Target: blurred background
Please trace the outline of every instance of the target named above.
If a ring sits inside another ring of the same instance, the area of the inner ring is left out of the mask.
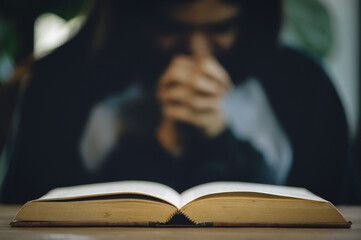
[[[282,41],[299,49],[321,60],[332,79],[344,106],[349,126],[350,134],[354,143],[355,154],[361,166],[361,139],[360,112],[361,108],[360,63],[361,50],[360,45],[360,0],[284,0],[284,22],[280,37]],[[86,19],[86,15],[93,1],[87,0],[67,0],[57,1],[35,0],[31,1],[21,0],[0,0],[0,107],[11,112],[16,102],[1,99],[12,99],[4,96],[17,93],[10,88],[12,76],[24,65],[33,59],[41,58],[76,34]],[[9,134],[8,129],[1,127],[11,120],[0,117],[0,139],[6,139],[6,135]],[[0,151],[5,143],[0,143]]]

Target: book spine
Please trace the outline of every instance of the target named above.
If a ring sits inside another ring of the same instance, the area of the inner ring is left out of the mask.
[[[183,211],[181,209],[179,212],[183,214],[186,218],[194,224],[196,224],[198,223]]]

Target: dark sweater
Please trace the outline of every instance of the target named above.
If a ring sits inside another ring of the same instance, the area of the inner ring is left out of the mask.
[[[128,79],[131,71],[124,69],[111,70],[109,75],[109,65],[105,63],[95,69],[87,67],[71,66],[64,67],[59,64],[55,64],[51,60],[41,61],[35,66],[33,77],[21,100],[18,109],[13,137],[7,146],[8,173],[1,187],[1,200],[6,203],[21,203],[41,196],[51,189],[56,187],[108,181],[135,179],[161,182],[181,191],[198,184],[213,181],[242,181],[270,183],[264,159],[248,142],[237,140],[228,129],[214,139],[207,141],[196,135],[183,158],[175,159],[169,155],[157,144],[153,132],[140,136],[127,136],[118,148],[109,155],[107,160],[98,171],[90,174],[85,169],[79,155],[79,140],[90,110],[100,99],[114,91],[124,88],[125,84],[114,81],[118,79]],[[347,125],[341,103],[329,79],[320,66],[309,58],[289,48],[281,48],[271,59],[251,73],[259,79],[276,114],[291,143],[293,152],[293,162],[286,185],[303,187],[336,204],[360,203],[360,182],[351,153]],[[148,129],[153,129],[159,118],[156,106],[149,102],[148,112],[141,117]]]

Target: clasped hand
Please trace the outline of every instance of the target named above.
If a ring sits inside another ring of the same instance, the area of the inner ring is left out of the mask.
[[[226,127],[226,122],[221,110],[222,100],[227,91],[231,88],[232,83],[227,72],[215,58],[211,56],[191,57],[183,55],[177,55],[172,60],[167,68],[161,76],[158,83],[157,96],[161,104],[163,118],[157,130],[157,137],[159,142],[166,150],[174,155],[181,155],[184,149],[181,140],[180,142],[181,130],[177,126],[177,121],[188,124],[199,130],[207,138],[211,138],[216,136],[222,132]]]

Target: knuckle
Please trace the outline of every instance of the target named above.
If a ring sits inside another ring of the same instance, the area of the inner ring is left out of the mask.
[[[200,109],[204,107],[204,105],[203,101],[202,101],[198,99],[192,99],[194,100],[190,101],[190,106],[194,109]]]

